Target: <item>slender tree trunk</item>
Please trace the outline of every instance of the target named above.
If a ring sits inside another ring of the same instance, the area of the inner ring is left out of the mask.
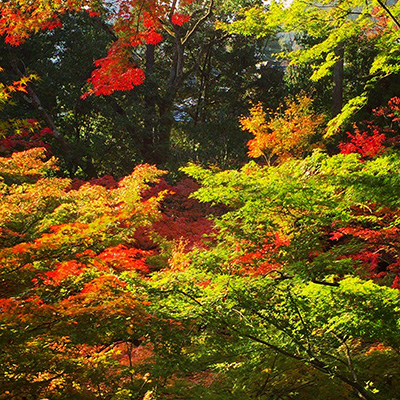
[[[145,102],[146,114],[144,118],[146,132],[144,133],[142,153],[145,162],[162,166],[167,162],[170,154],[170,138],[174,120],[173,109],[175,99],[183,79],[183,73],[184,53],[181,38],[176,32],[175,41],[175,53],[168,80],[164,93],[160,96],[157,86],[152,77],[155,61],[154,46],[148,46],[146,53],[146,87]]]
[[[335,49],[335,56],[339,57],[338,61],[335,64],[333,70],[333,95],[332,112],[334,118],[341,112],[343,105],[343,92],[344,70],[344,44],[339,44]]]
[[[30,102],[33,107],[38,113],[46,124],[52,131],[56,139],[60,146],[62,152],[66,159],[76,166],[79,166],[89,178],[96,176],[96,171],[94,165],[90,159],[86,161],[81,158],[72,148],[68,142],[58,129],[52,117],[43,106],[39,98],[36,93],[32,84],[28,83],[26,88]],[[18,65],[18,59],[10,48],[10,53],[11,67],[16,75],[20,77],[20,78],[24,76]]]
[[[146,53],[146,76],[148,80],[145,98],[146,115],[144,119],[146,132],[143,141],[143,148],[142,152],[144,161],[161,166],[164,166],[168,159],[171,152],[170,148],[171,133],[174,121],[174,115],[173,115],[175,99],[184,79],[185,47],[188,41],[199,28],[211,15],[214,4],[214,0],[209,0],[208,7],[204,15],[197,20],[187,32],[179,26],[173,23],[173,17],[178,1],[172,0],[171,9],[169,16],[169,27],[165,26],[167,31],[174,40],[174,53],[173,60],[168,79],[163,94],[159,94],[158,87],[151,78],[154,71],[155,61],[155,57],[154,46],[147,46]]]
[[[157,156],[155,153],[155,136],[158,118],[156,104],[157,103],[156,94],[157,88],[153,78],[155,62],[155,45],[147,45],[145,54],[146,60],[145,71],[146,79],[144,83],[145,88],[144,103],[145,107],[144,124],[144,130],[142,138],[141,154],[144,162],[151,164],[159,164],[159,160],[157,160]]]

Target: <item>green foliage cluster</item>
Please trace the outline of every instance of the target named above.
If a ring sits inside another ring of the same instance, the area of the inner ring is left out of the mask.
[[[211,249],[194,253],[191,267],[183,271],[164,272],[157,276],[155,285],[175,292],[174,301],[168,299],[160,304],[169,312],[178,314],[182,323],[190,321],[198,326],[185,355],[212,370],[216,377],[215,390],[219,390],[218,378],[231,380],[230,398],[242,399],[250,395],[259,398],[344,398],[383,399],[394,398],[398,389],[392,369],[378,373],[377,359],[388,357],[385,366],[396,363],[400,337],[398,289],[385,287],[396,278],[388,265],[386,278],[373,273],[353,255],[361,253],[378,229],[387,230],[398,228],[399,205],[397,195],[399,188],[399,153],[391,153],[363,163],[356,154],[331,156],[318,152],[301,161],[290,161],[276,167],[262,167],[252,162],[238,171],[213,172],[194,165],[184,168],[185,172],[201,182],[201,187],[195,195],[199,200],[227,205],[229,211],[215,220],[219,230],[215,245]],[[347,239],[337,243],[330,235],[338,228],[360,226],[371,234],[363,240]],[[388,242],[380,244],[380,251],[391,248],[397,261],[397,245]],[[379,213],[383,209],[394,214],[389,222]]]
[[[241,11],[241,18],[231,23],[220,23],[219,27],[225,30],[251,36],[268,37],[275,32],[280,32],[287,37],[293,36],[295,42],[290,44],[289,49],[276,55],[289,60],[291,66],[300,69],[308,67],[308,78],[312,81],[324,81],[324,86],[327,86],[326,77],[332,75],[335,65],[344,58],[345,68],[344,110],[332,119],[328,126],[328,134],[333,134],[345,123],[352,119],[357,112],[374,100],[373,89],[379,87],[379,83],[387,79],[397,82],[399,70],[399,59],[398,40],[400,23],[399,2],[365,1],[358,0],[342,2],[332,1],[294,0],[289,3],[281,1],[272,1],[266,9],[260,6]],[[397,92],[386,92],[387,97],[393,96]],[[339,56],[338,49],[344,50],[344,56]],[[354,63],[358,66],[356,70],[349,67]],[[347,89],[358,85],[357,91]]]

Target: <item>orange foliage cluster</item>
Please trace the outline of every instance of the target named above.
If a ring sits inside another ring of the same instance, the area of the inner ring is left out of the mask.
[[[363,28],[363,33],[369,40],[381,37],[384,33],[388,30],[389,26],[390,17],[386,14],[382,12],[382,7],[375,6],[372,10],[371,17],[375,23],[371,24],[367,22]]]
[[[285,111],[271,111],[268,119],[260,103],[250,109],[251,117],[241,117],[240,122],[242,129],[249,132],[255,136],[248,143],[248,153],[250,157],[257,158],[263,156],[269,161],[273,157],[277,157],[280,161],[293,157],[301,157],[306,155],[312,148],[311,142],[318,132],[324,120],[323,115],[317,115],[312,109],[312,98],[305,96],[301,96],[293,100],[287,100]]]
[[[35,79],[37,79],[36,75],[32,74],[29,75],[24,77],[23,77],[9,85],[6,85],[2,83],[0,83],[0,103],[9,100],[14,92],[18,91],[22,92],[27,93],[27,91],[26,87],[28,83]],[[0,72],[4,70],[0,66]]]
[[[5,42],[14,45],[18,45],[29,37],[33,33],[46,29],[53,29],[62,25],[58,16],[71,11],[78,11],[90,6],[93,1],[89,0],[55,0],[51,2],[35,1],[35,2],[24,0],[15,0],[17,1],[4,2],[0,9],[0,35],[5,36]]]
[[[42,282],[47,285],[50,284],[56,285],[60,285],[63,281],[71,276],[79,275],[84,272],[84,265],[80,263],[75,260],[71,260],[60,263],[58,266],[56,265],[54,270],[49,271],[45,273],[45,278]],[[34,278],[32,281],[38,283],[38,280]]]
[[[54,158],[46,159],[46,148],[33,148],[24,152],[14,153],[9,158],[0,157],[0,165],[1,175],[5,180],[10,179],[15,182],[20,182],[34,180],[45,175],[49,171],[58,169]]]
[[[178,242],[182,236],[189,237],[190,245],[202,242],[204,233],[211,232],[211,223],[203,216],[207,208],[188,196],[198,187],[191,180],[184,181],[173,187],[162,181],[155,185],[164,173],[150,165],[139,165],[132,174],[117,182],[110,175],[87,182],[45,177],[48,173],[57,169],[54,158],[48,159],[45,149],[34,148],[0,159],[0,176],[3,180],[0,195],[0,278],[0,324],[7,327],[7,333],[0,338],[7,360],[3,360],[5,369],[10,372],[10,380],[1,379],[0,399],[5,392],[17,398],[22,398],[35,388],[37,394],[50,397],[56,392],[71,396],[96,390],[96,379],[104,386],[101,390],[113,392],[135,378],[142,388],[145,373],[140,364],[152,362],[152,349],[147,345],[154,318],[148,309],[153,306],[146,293],[135,292],[129,285],[129,278],[146,282],[147,274],[155,268],[149,260],[158,254],[158,242]],[[158,320],[165,330],[183,329],[173,321]],[[26,359],[34,360],[36,367],[27,373],[24,369]],[[140,246],[145,241],[152,241],[151,249]],[[24,382],[15,382],[15,376],[23,377]],[[92,372],[92,377],[85,373],[89,368]],[[63,370],[61,376],[56,375],[59,369]]]

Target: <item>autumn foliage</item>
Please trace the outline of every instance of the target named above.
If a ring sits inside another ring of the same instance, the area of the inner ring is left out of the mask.
[[[364,123],[365,127],[364,129],[359,128],[355,123],[353,127],[355,132],[346,132],[349,140],[339,143],[339,148],[342,154],[359,153],[364,159],[374,157],[383,153],[388,147],[397,146],[399,142],[400,100],[397,96],[388,101],[388,104],[373,110],[373,114],[376,120],[375,122],[367,121]]]
[[[242,129],[253,135],[248,144],[248,155],[253,158],[264,157],[268,164],[251,161],[235,171],[190,164],[180,170],[188,177],[173,183],[167,172],[148,164],[137,164],[131,173],[119,179],[107,174],[90,180],[67,178],[50,148],[53,132],[33,119],[0,122],[0,399],[157,400],[334,399],[388,400],[399,394],[400,302],[400,167],[399,138],[400,100],[396,97],[372,112],[373,121],[356,124],[331,155],[323,150],[324,116],[315,112],[312,98],[303,94],[289,99],[277,110],[264,109],[259,103],[251,108],[249,116],[239,118]],[[4,2],[0,9],[0,32],[8,45],[16,46],[38,31],[61,28],[63,14],[73,12],[88,13],[84,17],[102,20],[115,36],[106,56],[96,61],[86,95],[109,95],[116,91],[129,90],[145,81],[144,73],[133,57],[138,46],[155,46],[162,42],[164,32],[175,32],[175,39],[191,22],[190,1],[119,0],[110,4],[92,0],[37,2],[19,0]],[[0,86],[0,103],[6,103],[14,92],[27,92],[34,75]],[[387,21],[379,20],[375,30],[386,30]]]
[[[89,81],[91,86],[82,98],[86,98],[89,94],[102,95],[107,95],[119,90],[130,90],[135,86],[142,84],[145,78],[143,70],[131,61],[133,49],[138,46],[145,45],[156,45],[163,40],[162,32],[165,26],[172,25],[181,26],[189,21],[190,17],[184,9],[194,0],[188,0],[172,3],[156,0],[147,1],[137,0],[117,0],[110,9],[95,0],[73,0],[49,2],[27,2],[23,0],[15,2],[6,2],[0,9],[0,35],[5,36],[5,42],[16,47],[23,42],[31,35],[44,30],[50,30],[62,27],[62,15],[73,12],[85,12],[92,18],[104,18],[115,36],[115,41],[111,44],[107,56],[94,62],[96,67]],[[15,88],[20,87],[17,82]]]
[[[385,135],[377,130],[373,131],[372,136],[366,132],[360,132],[357,127],[354,135],[348,132],[347,134],[351,142],[345,143],[340,143],[339,146],[342,154],[359,153],[362,157],[369,158],[373,157],[380,154],[384,151],[384,146],[383,144],[386,139]]]
[[[94,381],[105,373],[104,366],[108,364],[107,379],[123,380],[123,367],[114,368],[121,343],[126,350],[132,341],[138,341],[142,335],[140,331],[146,322],[147,314],[142,303],[147,300],[126,290],[126,283],[119,278],[120,273],[145,274],[150,270],[145,259],[150,253],[135,247],[133,233],[141,226],[147,226],[158,218],[157,205],[159,198],[153,197],[142,201],[139,193],[147,187],[146,182],[156,180],[162,173],[153,167],[139,166],[132,175],[125,178],[114,189],[107,189],[103,186],[86,184],[75,190],[71,188],[71,180],[45,176],[57,169],[54,160],[46,158],[44,149],[35,148],[0,159],[2,180],[1,187],[1,304],[2,314],[1,323],[8,333],[2,336],[2,347],[5,351],[2,361],[4,373],[1,378],[1,398],[29,396],[29,392],[46,396],[54,392],[73,396],[94,390]],[[78,377],[81,362],[93,371],[93,376]],[[106,343],[111,343],[116,343],[107,349]],[[130,328],[131,318],[135,328]]]
[[[168,242],[171,250],[184,236],[188,241],[185,251],[202,241],[204,233],[211,233],[211,222],[205,218],[206,209],[195,200],[187,198],[195,187],[193,182],[188,180],[174,187],[159,179],[165,173],[149,165],[137,166],[133,173],[117,182],[111,177],[84,182],[75,182],[65,178],[51,177],[57,170],[56,159],[47,157],[45,148],[33,148],[22,152],[14,152],[9,158],[0,158],[1,194],[0,200],[1,282],[0,292],[1,324],[7,332],[1,339],[3,349],[2,370],[0,398],[28,396],[33,393],[49,396],[56,393],[71,396],[85,396],[92,392],[94,397],[115,392],[117,387],[124,387],[129,376],[130,390],[139,390],[133,382],[143,382],[145,372],[132,374],[130,370],[150,361],[152,351],[146,335],[151,329],[146,327],[153,319],[147,310],[152,304],[145,292],[135,292],[130,285],[142,283],[151,271],[165,267],[171,254],[166,249]],[[93,372],[88,376],[83,372],[88,368]],[[97,379],[102,382],[100,388],[96,386]],[[173,323],[160,321],[160,325]]]
[[[314,139],[324,120],[323,116],[316,114],[312,109],[312,98],[305,96],[301,96],[293,100],[287,99],[285,106],[281,109],[274,111],[270,110],[268,118],[261,104],[254,105],[250,111],[250,117],[241,117],[240,122],[242,129],[251,133],[255,137],[248,142],[248,156],[255,158],[263,156],[268,160],[274,157],[283,160],[292,157],[302,157],[312,149],[312,139]]]
[[[329,156],[318,150],[304,159],[290,159],[275,166],[261,166],[252,161],[239,171],[214,171],[191,165],[184,171],[199,183],[186,179],[172,186],[163,179],[165,173],[152,166],[139,164],[130,175],[118,180],[108,176],[88,181],[75,181],[57,176],[57,160],[49,157],[44,148],[32,148],[0,159],[1,277],[0,293],[2,361],[0,398],[39,396],[66,398],[122,398],[139,393],[140,398],[151,398],[155,393],[173,398],[184,390],[186,397],[195,399],[205,391],[211,395],[238,381],[247,382],[248,386],[235,390],[235,398],[242,399],[259,386],[263,373],[253,368],[264,360],[279,360],[264,391],[268,394],[301,381],[304,374],[320,381],[329,391],[346,393],[350,397],[384,387],[394,393],[398,384],[384,382],[379,373],[369,390],[353,380],[354,368],[362,376],[372,376],[380,358],[391,364],[398,359],[395,351],[400,335],[397,330],[400,272],[398,258],[399,206],[397,194],[399,162],[397,153],[381,152],[369,158],[357,153]],[[249,361],[243,362],[242,349],[258,349]],[[348,367],[343,363],[350,354],[356,366]],[[317,393],[316,385],[310,385],[308,393]],[[213,222],[205,217],[214,213]],[[321,365],[330,377],[320,371]]]

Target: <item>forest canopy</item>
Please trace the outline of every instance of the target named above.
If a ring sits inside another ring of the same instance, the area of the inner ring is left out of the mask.
[[[264,2],[253,0],[99,0],[37,1],[19,0],[0,3],[0,399],[51,400],[159,400],[330,399],[395,400],[399,394],[400,291],[400,130],[399,63],[400,7],[397,2],[376,0]]]

